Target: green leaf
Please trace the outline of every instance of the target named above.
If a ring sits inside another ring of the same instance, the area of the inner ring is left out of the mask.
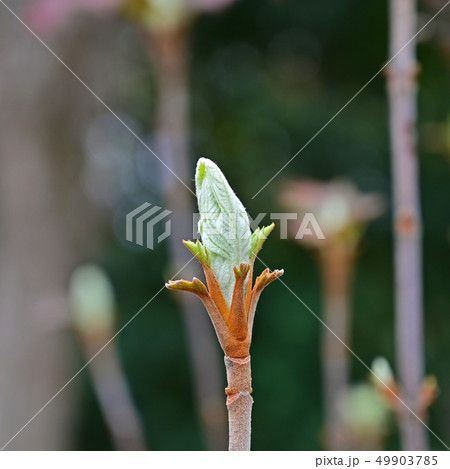
[[[251,242],[251,251],[250,256],[252,260],[255,257],[261,249],[264,243],[268,236],[272,231],[275,225],[273,222],[272,224],[266,227],[258,228],[255,231],[252,235]]]
[[[199,228],[203,243],[206,248],[210,258],[211,264],[227,304],[231,304],[235,280],[233,267],[238,266],[243,262],[249,263],[251,250],[251,234],[248,216],[244,207],[231,188],[223,174],[215,163],[205,158],[200,158],[197,164],[196,177],[196,191],[200,215]]]
[[[201,244],[199,240],[197,240],[195,244],[191,241],[183,241],[183,243],[197,258],[203,265],[205,267],[210,267],[210,259],[207,251],[205,247]]]

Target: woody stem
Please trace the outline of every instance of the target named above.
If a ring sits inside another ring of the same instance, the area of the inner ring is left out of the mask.
[[[252,397],[250,356],[243,358],[234,358],[225,356],[225,362],[228,386],[226,390],[229,425],[229,451],[250,451],[251,431],[251,413],[253,401]]]
[[[416,412],[424,375],[424,346],[422,248],[419,163],[417,144],[417,81],[418,67],[416,59],[417,40],[413,40],[418,20],[416,0],[390,0],[390,54],[394,57],[388,69],[388,85],[390,112],[390,126],[392,158],[394,227],[395,247],[396,339],[397,357],[400,385],[405,403]],[[428,450],[427,432],[423,424],[408,411],[400,416],[400,433],[403,450],[416,451]]]

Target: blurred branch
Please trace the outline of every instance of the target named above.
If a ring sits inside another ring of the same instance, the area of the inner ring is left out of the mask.
[[[48,86],[58,66],[49,55],[31,41],[28,33],[4,10],[0,16],[0,52],[2,59],[0,70],[0,227],[0,446],[4,445],[33,416],[61,385],[61,381],[73,368],[73,349],[67,329],[67,308],[64,283],[74,259],[79,253],[63,220],[64,216],[59,203],[73,188],[73,180],[58,186],[54,164],[55,151],[48,121],[50,113]],[[39,423],[30,423],[6,448],[17,450],[60,450],[72,448],[75,389],[71,387],[62,399],[57,399],[39,417]],[[74,150],[67,146],[66,154]]]
[[[321,267],[323,294],[324,321],[333,332],[346,344],[350,344],[351,314],[351,307],[350,303],[355,254],[354,249],[343,244],[334,244],[320,250],[319,255]],[[326,330],[322,336],[322,359],[327,429],[327,445],[329,450],[347,450],[351,447],[350,434],[339,410],[339,401],[347,395],[349,391],[350,374],[348,350],[330,333]]]
[[[377,194],[361,194],[352,183],[343,181],[333,181],[324,183],[316,181],[305,180],[288,182],[280,194],[280,201],[286,207],[302,214],[313,213],[323,231],[325,239],[318,239],[313,235],[299,237],[296,229],[291,231],[291,235],[302,244],[316,249],[319,258],[322,281],[322,297],[325,323],[341,341],[327,330],[322,336],[323,387],[325,403],[326,445],[329,450],[347,450],[355,448],[355,442],[347,421],[340,408],[341,402],[347,401],[350,387],[350,364],[348,350],[343,344],[350,345],[351,339],[351,303],[354,268],[360,241],[367,223],[382,213],[384,204],[383,199]]]
[[[145,440],[142,429],[142,425],[133,401],[127,381],[120,363],[116,341],[112,341],[94,360],[89,363],[89,370],[97,397],[115,448],[120,451],[133,450],[145,450]],[[94,265],[85,265],[77,268],[72,275],[70,285],[70,301],[72,322],[80,338],[84,354],[88,360],[97,353],[114,336],[114,316],[115,302],[113,289],[106,274],[101,268]]]
[[[154,60],[159,90],[155,132],[158,143],[158,151],[165,163],[179,179],[163,172],[163,197],[165,207],[172,211],[172,233],[169,246],[171,262],[175,269],[179,269],[189,260],[185,252],[172,240],[191,237],[194,203],[179,180],[188,182],[189,148],[189,100],[187,55],[189,50],[188,31],[193,20],[198,13],[218,10],[234,0],[179,0],[162,2],[151,0],[83,0],[68,0],[67,5],[61,6],[58,0],[36,0],[35,6],[29,10],[29,17],[38,29],[49,32],[57,29],[77,13],[84,12],[107,15],[121,11],[126,16],[140,24],[149,36],[149,49]],[[224,449],[226,429],[225,413],[221,403],[222,389],[218,360],[212,329],[206,317],[192,298],[182,297],[181,304],[186,326],[193,367],[195,388],[204,431],[210,449]]]
[[[417,19],[416,0],[390,0],[390,55],[394,56],[400,49],[405,48],[394,59],[387,70],[388,90],[390,110],[390,124],[394,209],[396,317],[396,337],[397,357],[401,391],[408,406],[416,412],[424,374],[423,313],[422,278],[421,215],[419,196],[419,179],[416,126],[417,122],[417,79],[419,68],[416,59],[416,39],[408,43],[416,32]],[[410,412],[403,412],[399,417],[402,446],[404,450],[426,450],[428,446],[426,429]]]
[[[159,90],[156,123],[156,132],[159,153],[178,177],[187,182],[189,178],[189,111],[188,66],[187,62],[189,46],[188,30],[183,26],[177,29],[158,31],[150,35],[150,45],[156,71]],[[213,450],[222,450],[226,448],[226,417],[223,405],[223,388],[219,362],[213,331],[208,318],[195,298],[184,294],[179,297],[185,322],[194,376],[194,387],[208,449]],[[195,207],[191,194],[169,173],[164,173],[164,205],[173,212],[171,235],[169,239],[170,258],[174,269],[178,269],[189,260],[190,255],[179,240],[192,237],[192,226]],[[199,269],[191,264],[186,275],[199,276]]]

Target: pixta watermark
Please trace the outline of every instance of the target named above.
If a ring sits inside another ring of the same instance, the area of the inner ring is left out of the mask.
[[[155,205],[153,206],[147,202],[141,205],[126,215],[126,240],[147,248],[152,250],[161,242],[171,235],[171,223],[170,216],[172,212]],[[160,227],[163,223],[164,224],[162,234]]]
[[[171,216],[172,212],[146,202],[130,212],[126,216],[126,240],[151,250],[155,249],[157,245],[170,236],[171,232]],[[249,217],[249,224],[252,231],[256,230],[261,224],[269,224],[273,222],[278,227],[280,239],[292,238],[297,239],[302,239],[307,236],[324,241],[325,236],[319,223],[313,213],[305,213],[300,216],[296,213],[288,212],[277,212],[275,213],[260,213],[254,218]],[[236,239],[238,230],[232,228],[237,226],[238,221],[236,213],[219,214],[215,213],[207,213],[202,216],[209,219],[207,235],[218,235],[226,232],[231,240]],[[194,213],[192,219],[192,235],[194,239],[199,238],[199,231],[200,213]],[[298,222],[294,231],[289,222]]]

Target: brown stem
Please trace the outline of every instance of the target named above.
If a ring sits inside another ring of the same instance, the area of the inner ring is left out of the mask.
[[[421,217],[419,194],[417,143],[416,127],[417,121],[417,82],[416,41],[412,39],[416,31],[417,16],[415,0],[390,0],[390,53],[392,57],[402,49],[392,62],[387,73],[390,110],[390,122],[394,207],[395,261],[396,315],[396,336],[397,358],[401,389],[406,404],[415,412],[424,375],[423,337]],[[402,446],[404,450],[426,450],[428,446],[426,428],[409,412],[402,412],[399,417]]]
[[[323,284],[324,318],[326,324],[345,344],[349,344],[350,336],[349,332],[350,326],[350,287],[353,271],[354,249],[346,242],[337,241],[321,249],[320,255]],[[329,331],[325,331],[322,340],[322,353],[326,425],[326,443],[329,450],[349,450],[351,443],[351,439],[349,431],[341,416],[340,401],[348,393],[349,385],[349,359],[348,352],[344,345]]]
[[[159,90],[156,128],[159,155],[178,177],[187,184],[190,180],[189,161],[189,105],[188,82],[188,31],[181,29],[156,34],[151,37],[151,43]],[[223,386],[214,334],[207,316],[193,297],[187,294],[180,297],[182,311],[186,327],[193,371],[196,397],[204,433],[206,437],[209,450],[223,450],[226,446],[226,426],[225,413],[222,406],[222,392]],[[194,201],[187,189],[164,167],[161,174],[164,184],[164,206],[173,212],[169,248],[170,256],[174,271],[179,269],[188,262],[191,256],[179,241],[181,239],[190,239],[192,235],[192,221],[194,210]],[[199,277],[199,271],[192,262],[184,272],[188,277],[195,276]]]
[[[252,391],[251,384],[251,375],[250,356],[243,358],[239,358],[225,357],[225,362],[228,386],[226,390],[227,398],[227,404],[229,423],[229,451],[250,451],[251,433],[251,415],[253,400],[251,396]]]

